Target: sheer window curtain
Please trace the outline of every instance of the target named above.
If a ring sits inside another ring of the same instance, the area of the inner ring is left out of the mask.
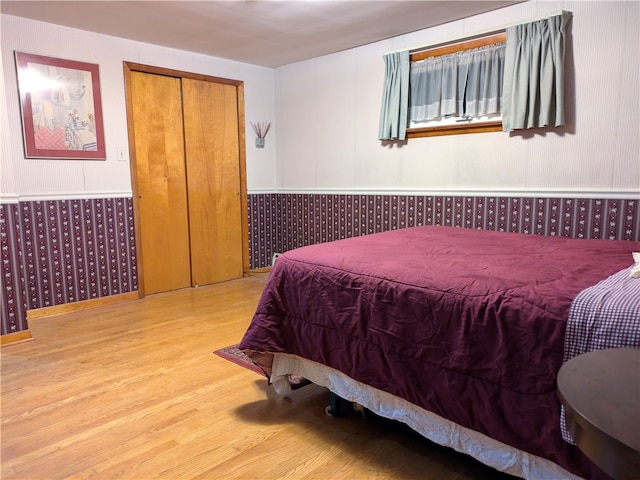
[[[534,22],[507,28],[503,106],[503,131],[565,125],[564,87],[565,34],[570,17],[569,12]]]
[[[379,140],[406,140],[406,134],[408,111],[409,79],[409,69],[410,59],[408,50],[384,55],[385,69],[385,75],[379,129]]]
[[[450,116],[463,116],[480,117],[500,114],[505,54],[505,44],[501,43],[441,56],[429,58],[422,61],[411,63],[410,76],[410,121],[416,122],[441,119]]]

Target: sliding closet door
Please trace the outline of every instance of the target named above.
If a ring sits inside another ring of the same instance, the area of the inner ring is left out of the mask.
[[[181,79],[172,77],[138,72],[131,72],[131,109],[135,142],[135,151],[140,237],[139,241],[144,291],[149,294],[189,287],[191,283],[189,233],[182,110]]]
[[[243,277],[243,265],[240,160],[238,129],[238,101],[237,86],[184,78],[182,84],[186,163],[190,233],[192,281],[194,285],[203,285]]]

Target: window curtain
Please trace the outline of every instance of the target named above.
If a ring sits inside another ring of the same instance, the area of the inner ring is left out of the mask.
[[[542,20],[507,28],[507,37],[505,59],[503,108],[503,131],[565,125],[564,89],[565,33],[570,16],[567,12]]]
[[[406,135],[408,108],[409,76],[409,69],[410,59],[408,50],[384,55],[385,69],[385,75],[379,129],[379,140],[406,140]]]
[[[449,116],[467,116],[478,117],[489,115],[500,114],[505,54],[505,44],[501,43],[441,56],[428,58],[418,62],[412,62],[410,72],[410,120],[416,122],[440,119]]]

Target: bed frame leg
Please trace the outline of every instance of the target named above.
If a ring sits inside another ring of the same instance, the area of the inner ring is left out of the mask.
[[[343,402],[343,399],[334,393],[330,391],[330,405],[325,408],[325,413],[330,416],[339,416]]]

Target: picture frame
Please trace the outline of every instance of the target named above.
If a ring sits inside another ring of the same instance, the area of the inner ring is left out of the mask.
[[[99,73],[99,65],[55,58],[15,51],[15,55],[23,132],[25,158],[56,159],[106,160]]]

